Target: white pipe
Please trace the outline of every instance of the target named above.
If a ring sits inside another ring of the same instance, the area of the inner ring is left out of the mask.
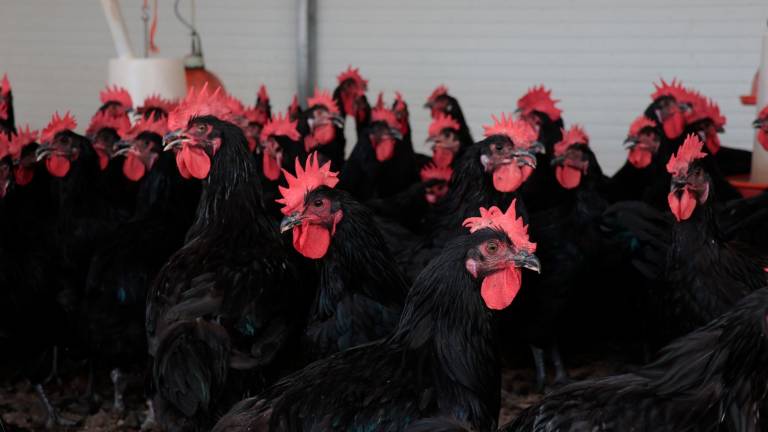
[[[101,0],[107,22],[110,29],[117,54],[119,58],[131,58],[135,57],[128,35],[126,26],[117,0]]]
[[[760,65],[757,82],[757,100],[756,106],[758,114],[768,103],[768,29],[763,33],[762,44],[762,52]],[[758,141],[755,133],[755,138],[752,155],[751,181],[755,183],[768,183],[768,153]]]

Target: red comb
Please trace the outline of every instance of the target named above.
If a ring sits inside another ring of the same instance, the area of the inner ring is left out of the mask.
[[[631,123],[628,134],[629,137],[637,137],[643,129],[648,128],[656,128],[656,123],[643,115],[640,115]]]
[[[247,106],[242,114],[244,116],[248,123],[256,123],[260,125],[263,125],[269,120],[265,111],[257,107]]]
[[[11,90],[11,86],[7,76],[7,74],[4,74],[1,82],[0,83],[0,93],[4,95],[7,95]]]
[[[531,125],[524,121],[520,120],[515,120],[512,115],[506,116],[503,112],[500,119],[493,115],[492,116],[494,123],[493,125],[483,125],[485,138],[494,135],[502,135],[506,136],[512,141],[515,146],[522,148],[527,148],[531,146],[538,136],[537,132]]]
[[[283,172],[288,185],[287,187],[279,186],[279,190],[283,198],[275,200],[276,202],[283,205],[281,211],[284,215],[288,215],[299,209],[304,202],[305,196],[310,192],[320,186],[335,187],[339,180],[337,177],[338,173],[330,170],[330,160],[320,167],[316,151],[307,158],[305,167],[303,169],[298,158],[295,161],[295,176],[285,170]]]
[[[563,130],[563,139],[559,142],[555,144],[554,149],[555,156],[559,156],[565,153],[570,146],[578,144],[583,144],[588,145],[589,141],[589,137],[581,126],[577,125],[573,125],[568,131]]]
[[[385,122],[389,127],[394,129],[398,129],[399,123],[396,116],[393,111],[383,107],[381,108],[375,108],[372,110],[371,121],[374,122]]]
[[[307,100],[307,104],[310,108],[318,106],[322,106],[334,114],[339,114],[339,110],[338,106],[331,96],[328,91],[324,90],[315,89],[314,95]]]
[[[470,229],[470,234],[485,228],[500,230],[504,231],[507,236],[517,249],[525,250],[530,253],[536,251],[536,244],[529,240],[528,229],[521,218],[517,218],[515,209],[516,203],[516,199],[512,201],[506,212],[502,212],[498,207],[494,206],[489,209],[480,208],[480,217],[471,217],[464,220],[463,226]]]
[[[721,113],[718,105],[711,99],[705,97],[699,93],[694,91],[687,91],[683,98],[682,102],[690,105],[690,111],[686,116],[687,122],[691,124],[707,119],[713,122],[716,128],[721,128],[725,126],[726,118]]]
[[[441,84],[431,93],[427,100],[427,104],[433,103],[438,97],[445,95],[448,93],[448,89],[445,85]]]
[[[39,134],[39,132],[35,130],[31,130],[29,125],[26,125],[25,128],[17,127],[17,133],[13,134],[9,144],[9,150],[14,160],[18,160],[20,158],[23,148],[32,143],[37,141]],[[6,134],[0,134],[3,136]]]
[[[656,100],[662,97],[671,97],[676,100],[680,100],[681,98],[685,98],[686,89],[683,87],[681,82],[674,78],[671,83],[667,83],[664,79],[660,79],[660,84],[653,83],[655,90],[651,96],[652,100]]]
[[[395,91],[395,96],[394,109],[398,111],[400,111],[404,110],[407,106],[403,98],[401,93],[399,91]]]
[[[133,140],[141,134],[145,132],[149,132],[154,133],[162,137],[169,132],[167,125],[167,119],[162,117],[157,119],[153,118],[154,117],[146,118],[142,117],[136,124],[127,131],[123,138],[127,140]]]
[[[444,167],[438,167],[433,163],[429,163],[423,167],[420,171],[420,176],[423,182],[424,181],[435,179],[447,181],[450,181],[452,174],[453,170],[450,166]]]
[[[677,154],[673,155],[666,166],[667,171],[671,174],[683,175],[687,172],[690,164],[694,161],[702,158],[706,156],[706,154],[702,152],[703,142],[694,134],[689,134],[682,145],[678,150]]]
[[[115,116],[106,111],[98,111],[92,118],[86,132],[86,136],[95,136],[101,129],[108,128],[112,128],[121,137],[126,133],[131,126],[129,118],[125,115]]]
[[[101,104],[105,104],[109,102],[116,102],[126,108],[132,108],[133,105],[131,96],[125,88],[119,87],[116,85],[108,86],[103,90],[99,93]]]
[[[154,109],[158,109],[168,113],[175,107],[175,103],[167,99],[163,98],[159,94],[154,94],[147,97],[144,101],[142,107],[143,110]]]
[[[184,128],[193,117],[204,116],[210,115],[221,119],[225,119],[227,111],[222,95],[220,86],[210,95],[205,83],[197,94],[195,88],[190,88],[185,98],[179,102],[173,111],[169,113],[168,122],[169,129],[173,131]]]
[[[40,139],[41,143],[47,143],[53,140],[54,137],[60,132],[68,130],[73,131],[77,128],[77,123],[74,117],[68,112],[65,113],[64,117],[61,117],[58,112],[54,113],[50,122],[42,132]]]
[[[428,131],[428,135],[430,138],[436,136],[442,132],[445,128],[451,129],[457,131],[461,128],[458,122],[450,116],[443,113],[438,113],[437,115],[430,125]]]
[[[266,88],[264,84],[260,85],[259,90],[257,94],[257,101],[264,102],[268,102],[270,99]]]
[[[377,98],[377,101],[374,107],[375,109],[378,108],[383,108],[385,107],[384,96],[382,91],[380,91]]]
[[[338,84],[341,84],[345,81],[350,79],[354,81],[364,90],[368,89],[367,88],[368,81],[362,78],[359,72],[359,68],[354,68],[350,65],[347,70],[338,75],[337,78]]]
[[[518,109],[527,115],[535,111],[545,114],[553,121],[560,119],[562,111],[554,105],[560,100],[553,100],[551,96],[551,90],[546,89],[543,85],[539,86],[535,86],[529,89],[526,94],[521,97],[517,102]]]
[[[761,119],[768,118],[768,105],[766,105],[760,112],[758,115],[758,119]]]
[[[11,145],[10,141],[8,137],[5,133],[0,133],[0,160],[11,154],[10,149]]]
[[[276,113],[266,124],[262,130],[260,135],[260,139],[263,143],[270,136],[285,136],[295,141],[300,140],[300,135],[297,130],[297,121],[291,121],[287,115],[283,117],[280,113]]]

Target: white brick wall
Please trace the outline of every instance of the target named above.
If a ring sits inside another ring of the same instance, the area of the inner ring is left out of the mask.
[[[768,17],[768,0],[483,0],[318,0],[318,80],[323,88],[335,85],[335,75],[349,64],[357,65],[371,82],[371,100],[382,89],[390,101],[394,90],[401,90],[411,106],[415,143],[422,143],[428,122],[427,112],[420,107],[435,85],[443,82],[459,98],[476,137],[492,113],[512,110],[516,99],[531,84],[546,83],[560,99],[566,121],[584,123],[602,164],[611,173],[626,157],[620,145],[630,121],[646,107],[653,79],[677,77],[717,99],[729,120],[723,143],[748,149],[752,143],[750,125],[755,108],[741,106],[737,97],[748,89],[759,60],[760,37]],[[97,93],[106,80],[107,59],[114,56],[111,40],[97,0],[0,0],[0,72],[8,71],[14,85],[18,120],[41,126],[55,109],[72,109],[83,124],[97,107]],[[268,84],[276,109],[283,110],[295,92],[295,0],[198,0],[198,20],[208,67],[220,76],[229,90],[250,103],[260,82]],[[163,55],[180,57],[190,49],[187,34],[172,15],[172,0],[161,0],[158,41]],[[121,1],[136,48],[140,42],[139,0]]]

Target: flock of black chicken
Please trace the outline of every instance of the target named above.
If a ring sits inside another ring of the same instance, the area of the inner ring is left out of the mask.
[[[768,431],[768,287],[768,194],[743,199],[725,177],[749,171],[750,153],[721,147],[718,135],[726,121],[713,101],[675,81],[657,83],[650,106],[630,126],[626,142],[628,161],[612,178],[604,175],[580,125],[567,128],[550,90],[535,86],[517,101],[517,113],[494,116],[478,142],[472,137],[457,99],[442,85],[429,96],[431,157],[414,152],[407,105],[399,94],[390,106],[380,97],[372,108],[366,97],[367,81],[352,67],[340,74],[335,92],[316,91],[303,110],[295,98],[285,115],[273,114],[266,89],[260,88],[255,106],[246,106],[220,89],[198,88],[176,103],[152,96],[136,108],[126,90],[110,86],[101,93],[101,105],[82,136],[72,115],[57,113],[41,132],[16,126],[10,85],[6,77],[0,88],[0,359],[4,376],[29,379],[46,409],[48,427],[66,423],[46,396],[45,385],[63,361],[78,359],[89,372],[88,399],[96,372],[110,370],[115,410],[124,410],[125,370],[142,364],[146,378],[147,422],[171,431],[343,430],[348,431],[497,431],[501,366],[524,351],[535,367],[536,389],[547,394],[499,431]],[[570,346],[614,343],[648,361],[630,373],[571,383],[564,364]],[[346,159],[345,117],[353,117],[358,140]],[[755,122],[759,139],[768,149],[768,107]]]

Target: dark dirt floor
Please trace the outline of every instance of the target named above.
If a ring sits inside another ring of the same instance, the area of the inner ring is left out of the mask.
[[[146,416],[147,408],[142,392],[143,378],[140,373],[129,374],[128,387],[125,393],[126,410],[122,413],[112,412],[112,388],[107,372],[102,372],[102,380],[98,380],[96,386],[97,402],[88,404],[81,401],[79,396],[84,394],[86,386],[86,376],[78,376],[71,378],[64,378],[62,383],[52,382],[46,385],[46,389],[53,404],[59,408],[61,416],[77,422],[77,426],[69,428],[59,427],[59,431],[90,431],[94,432],[121,431],[139,431]],[[46,431],[44,424],[44,409],[36,395],[33,387],[27,382],[20,381],[11,383],[0,383],[0,413],[6,426],[7,432],[22,431]],[[502,406],[499,425],[509,421],[521,410],[539,400],[541,395],[534,391],[534,377],[532,368],[504,369],[502,389]],[[586,358],[571,361],[569,372],[573,380],[581,380],[586,378],[604,376],[626,370],[628,366],[624,361],[615,359],[597,361]]]

